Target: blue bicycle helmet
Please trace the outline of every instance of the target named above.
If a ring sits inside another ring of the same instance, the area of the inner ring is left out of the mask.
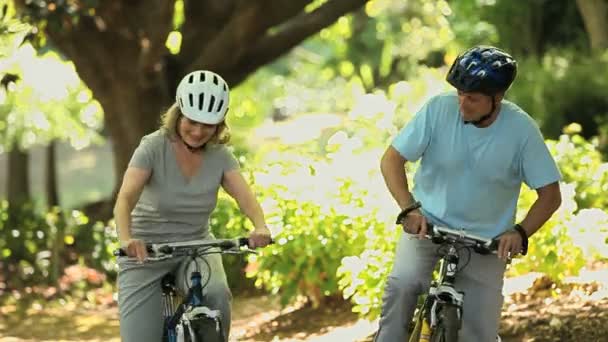
[[[447,75],[446,80],[457,89],[464,92],[479,92],[491,96],[507,90],[515,78],[517,70],[517,63],[509,54],[495,47],[482,45],[473,47],[458,56],[452,65]]]

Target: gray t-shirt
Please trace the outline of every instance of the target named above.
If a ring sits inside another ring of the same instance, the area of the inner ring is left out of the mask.
[[[179,168],[174,150],[169,139],[162,130],[158,130],[142,138],[130,161],[129,166],[143,169],[151,170],[151,176],[146,184],[136,205],[131,214],[132,220],[132,236],[153,243],[171,241],[184,241],[208,237],[209,232],[209,218],[217,203],[218,191],[225,171],[238,169],[239,165],[232,153],[225,146],[209,144],[203,152],[203,161],[196,174],[188,181]]]

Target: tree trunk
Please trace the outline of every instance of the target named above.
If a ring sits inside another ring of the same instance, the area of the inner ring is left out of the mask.
[[[57,219],[49,232],[51,235],[47,241],[52,245],[48,246],[51,251],[50,269],[48,283],[54,286],[61,292],[58,282],[64,268],[63,262],[65,230],[65,219],[63,211],[59,210],[60,206],[57,183],[57,165],[56,156],[57,140],[52,140],[46,148],[46,184],[47,206],[48,210],[52,211],[56,210]]]
[[[9,207],[17,208],[26,202],[30,201],[29,174],[29,153],[26,151],[22,151],[16,146],[9,152],[8,165],[8,172],[7,183]]]
[[[45,180],[46,184],[46,188],[47,206],[49,209],[55,206],[60,206],[59,199],[58,189],[57,185],[56,158],[56,153],[57,141],[53,139],[46,148],[46,178]]]
[[[601,52],[608,48],[608,0],[576,0],[579,11],[583,19],[584,24],[590,40],[591,48],[593,52]]]

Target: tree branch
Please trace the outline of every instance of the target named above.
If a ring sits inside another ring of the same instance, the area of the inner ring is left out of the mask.
[[[331,0],[326,3],[312,12],[300,15],[291,21],[284,25],[280,32],[266,36],[258,41],[252,50],[242,57],[236,67],[231,68],[231,72],[226,73],[226,79],[233,86],[241,82],[254,71],[260,67],[284,54],[310,36],[324,28],[329,26],[335,22],[338,18],[363,6],[368,0]]]
[[[187,70],[205,67],[213,69],[217,71],[230,69],[250,50],[260,37],[265,35],[269,28],[286,21],[298,15],[313,0],[291,0],[287,2],[283,0],[264,0],[260,1],[238,1],[233,7],[230,16],[211,31],[202,32],[197,26],[195,35],[188,35],[187,41],[182,47],[183,54],[179,58]],[[201,50],[201,42],[206,43]],[[195,20],[200,22],[200,17]]]
[[[184,0],[184,22],[180,30],[182,37],[182,41],[180,53],[177,57],[178,63],[183,70],[179,70],[179,74],[186,73],[185,66],[191,64],[202,52],[209,44],[222,30],[233,14],[236,8],[235,0],[209,0],[205,1],[197,0]]]
[[[174,0],[147,0],[138,3],[136,8],[128,12],[133,14],[130,18],[129,23],[135,30],[140,49],[139,62],[138,61],[139,69],[145,73],[149,73],[159,70],[161,59],[167,52],[165,42],[169,33],[172,29],[172,25],[174,10]]]

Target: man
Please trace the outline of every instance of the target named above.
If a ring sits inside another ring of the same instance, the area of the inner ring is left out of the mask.
[[[427,222],[463,230],[481,237],[492,238],[499,236],[498,256],[472,253],[468,265],[459,274],[455,286],[466,293],[460,337],[462,341],[488,342],[496,340],[503,299],[502,290],[505,262],[508,256],[527,251],[527,241],[551,216],[561,204],[561,196],[559,187],[560,173],[544,142],[541,132],[531,117],[516,105],[502,98],[515,78],[517,67],[516,61],[507,53],[491,46],[476,46],[457,57],[447,75],[447,80],[458,91],[441,94],[429,100],[395,138],[382,157],[381,170],[387,186],[400,208],[404,233],[398,242],[394,265],[386,284],[379,330],[375,340],[381,342],[407,341],[407,328],[414,312],[418,296],[428,290],[434,265],[438,259],[437,246],[422,238],[427,232]],[[514,223],[516,207],[522,182],[537,192],[538,197],[522,222]],[[411,194],[403,168],[406,162],[414,162],[420,159],[420,164],[415,176],[415,186]]]

